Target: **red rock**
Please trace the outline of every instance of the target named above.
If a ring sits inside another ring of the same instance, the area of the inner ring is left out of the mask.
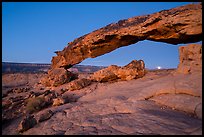
[[[39,116],[39,122],[40,122],[50,119],[52,117],[53,113],[51,110],[47,110],[49,111],[46,111]]]
[[[78,79],[70,82],[67,87],[67,89],[71,91],[74,90],[78,90],[83,88],[91,84],[91,81],[87,79],[83,78],[82,79]]]
[[[145,75],[145,66],[144,61],[140,60],[139,61],[135,60],[132,61],[132,62],[127,65],[123,67],[119,67],[115,65],[112,65],[107,68],[100,70],[96,72],[92,75],[90,77],[91,80],[94,81],[104,82],[111,81],[119,79],[124,80],[130,80],[142,77]]]
[[[65,99],[64,99],[60,97],[58,98],[53,99],[53,106],[57,106],[62,105],[65,103]]]
[[[53,69],[48,71],[48,75],[47,76],[42,78],[40,82],[42,84],[48,87],[52,86],[56,86],[55,87],[66,83],[69,82],[77,77],[77,75],[75,75],[75,74],[71,72],[66,70],[67,69],[61,68],[56,68],[58,69]]]
[[[29,115],[25,117],[20,123],[18,129],[19,132],[23,132],[33,127],[37,124],[37,120],[35,119],[33,115]]]
[[[197,4],[191,4],[167,10],[165,10],[152,14],[134,17],[123,20],[118,21],[117,23],[113,23],[92,32],[76,39],[68,44],[62,51],[58,51],[56,56],[53,57],[52,60],[51,68],[58,68],[62,67],[69,68],[76,64],[80,63],[82,61],[87,58],[94,58],[101,55],[108,53],[118,48],[123,46],[127,46],[139,42],[137,41],[147,40],[163,42],[172,44],[189,43],[197,42],[202,40],[202,7],[201,3]]]
[[[117,75],[113,72],[118,71],[119,67],[114,65],[112,65],[110,66],[109,67],[98,71],[93,74],[90,79],[93,81],[104,82],[113,81],[117,79],[118,79]]]
[[[180,46],[179,49],[179,63],[178,67],[177,72],[185,74],[188,74],[194,72],[201,72],[202,70],[202,45],[198,44],[190,44],[186,46]]]

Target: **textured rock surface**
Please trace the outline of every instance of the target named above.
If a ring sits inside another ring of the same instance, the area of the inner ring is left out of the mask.
[[[57,69],[53,69],[48,71],[48,75],[45,77],[41,79],[40,83],[48,87],[51,86],[55,86],[55,87],[63,84],[69,82],[74,79],[77,78],[77,75],[63,68],[55,68]]]
[[[136,43],[143,40],[149,40],[169,43],[174,44],[187,43],[192,42],[196,42],[202,40],[202,4],[191,4],[179,7],[168,10],[164,10],[153,14],[134,17],[123,20],[118,21],[117,23],[113,23],[92,32],[81,37],[76,39],[68,44],[62,51],[55,52],[58,54],[52,58],[52,63],[51,68],[57,68],[62,67],[69,68],[73,65],[79,63],[85,59],[90,57],[93,58],[105,54],[123,46],[127,46],[131,44]]]
[[[121,68],[115,65],[112,65],[107,68],[100,70],[96,72],[92,75],[91,74],[90,79],[93,81],[104,82],[113,81],[119,78],[117,76],[117,75],[113,72],[118,71],[119,68]]]
[[[179,73],[182,73],[187,74],[191,73],[195,71],[201,71],[202,69],[202,45],[198,44],[190,44],[186,46],[180,46],[179,49],[179,62],[180,60],[178,67],[178,69],[177,69]]]
[[[130,80],[143,77],[145,74],[145,65],[143,60],[138,60],[140,61],[134,60],[127,65],[123,67],[119,67],[115,65],[112,65],[107,68],[100,70],[96,72],[92,75],[91,74],[90,78],[92,81],[104,82],[113,81],[118,79],[125,80]]]
[[[53,106],[57,106],[61,105],[65,103],[65,100],[62,98],[55,98],[57,99],[53,99]]]
[[[18,90],[20,89],[22,91],[21,89],[24,89],[25,92],[28,88],[30,88],[39,81],[42,77],[46,75],[47,74],[41,73],[36,74],[26,73],[14,73],[12,74],[2,74],[2,94],[7,94],[7,92],[16,92],[15,88],[16,89]]]
[[[9,121],[23,115],[23,111],[25,110],[25,105],[24,107],[25,101],[30,96],[29,93],[23,93],[19,95],[18,94],[20,93],[16,94],[15,92],[13,96],[13,94],[9,95],[8,96],[3,98],[2,101],[2,124],[6,124]]]
[[[79,98],[76,102],[68,103],[58,106],[43,109],[35,114],[36,121],[49,110],[53,111],[53,115],[46,120],[38,123],[33,127],[21,133],[27,135],[43,135],[47,134],[52,135],[69,135],[78,134],[76,135],[84,134],[88,135],[92,134],[97,135],[122,134],[120,135],[129,134],[138,134],[148,135],[152,134],[157,135],[165,135],[170,134],[179,135],[183,134],[187,135],[191,134],[196,135],[202,135],[202,73],[192,73],[188,75],[180,74],[173,74],[174,70],[156,70],[158,71],[147,72],[144,77],[135,80],[127,81],[123,81],[111,83],[94,83],[87,87],[73,92],[66,92],[62,95],[71,97],[71,93],[74,96]],[[18,118],[14,120],[7,126],[2,129],[2,134],[18,134],[15,130],[18,126],[22,118]],[[5,102],[9,107],[9,102]],[[45,95],[50,93],[46,91]],[[84,92],[87,94],[80,95]]]
[[[181,54],[180,58],[181,64],[177,70],[168,71],[164,70],[153,71],[149,71],[142,77],[136,80],[131,77],[127,79],[129,75],[134,77],[136,73],[131,70],[143,70],[145,64],[134,61],[123,67],[111,66],[109,72],[115,75],[109,78],[119,78],[131,81],[122,81],[111,83],[103,83],[93,82],[91,85],[79,90],[72,92],[66,90],[58,95],[56,91],[60,89],[64,89],[68,84],[66,80],[71,81],[70,76],[66,74],[66,69],[88,56],[93,57],[109,52],[121,46],[124,46],[145,39],[167,42],[172,44],[190,42],[200,40],[202,29],[198,25],[202,25],[201,18],[201,4],[189,5],[145,16],[137,17],[121,21],[115,24],[111,24],[103,28],[78,39],[70,44],[71,46],[66,48],[61,52],[57,52],[58,56],[53,60],[54,68],[49,72],[50,76],[47,79],[49,84],[53,86],[57,83],[59,86],[53,87],[53,91],[48,90],[35,92],[25,91],[27,92],[13,92],[2,98],[3,122],[2,134],[44,135],[48,134],[53,135],[108,135],[112,134],[129,135],[133,134],[136,135],[165,135],[169,134],[176,135],[202,135],[202,65],[200,61],[202,60],[202,52],[199,53],[202,47],[193,45],[179,48]],[[22,117],[23,108],[26,99],[34,99],[43,98],[44,103],[36,101],[43,107],[32,116]],[[46,103],[51,104],[55,98],[69,99],[74,97],[74,101],[58,106],[47,107]],[[86,85],[86,81],[81,79],[74,81],[77,86]],[[184,73],[177,73],[182,66],[190,66],[186,69],[180,71]],[[66,54],[68,49],[72,51],[71,55]],[[72,60],[70,56],[78,57]],[[186,71],[189,75],[184,75]],[[131,69],[130,73],[126,71]],[[58,68],[61,66],[65,68]],[[17,133],[19,131],[24,133]]]
[[[171,73],[164,75],[157,74],[158,78],[148,72],[145,76],[140,79],[128,81],[123,81],[112,83],[99,83],[96,89],[92,92],[80,98],[77,103],[72,104],[71,109],[68,105],[62,105],[60,110],[58,109],[56,113],[48,120],[23,133],[26,135],[33,134],[74,135],[111,135],[109,134],[118,135],[125,135],[129,134],[140,135],[159,135],[177,135],[202,134],[202,120],[198,119],[202,114],[200,102],[202,102],[202,91],[198,89],[202,89],[202,74],[178,75],[172,75]],[[183,90],[188,82],[188,86],[191,91]],[[176,85],[175,83],[181,83]],[[53,108],[54,111],[57,108]],[[197,109],[199,113],[196,113]]]
[[[39,118],[38,122],[40,122],[50,119],[52,117],[53,113],[51,110],[48,110],[46,111],[39,116]]]
[[[37,124],[37,121],[34,117],[34,115],[29,115],[27,116],[20,122],[18,130],[20,131],[18,132],[23,132],[33,127]]]
[[[91,81],[89,79],[81,78],[83,79],[78,79],[74,80],[69,83],[68,84],[66,87],[67,89],[71,91],[76,90],[78,90],[83,88],[91,84]]]

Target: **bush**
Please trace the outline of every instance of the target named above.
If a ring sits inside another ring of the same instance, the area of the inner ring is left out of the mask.
[[[46,102],[45,101],[44,97],[37,97],[35,98],[29,98],[26,106],[26,111],[27,113],[31,113],[36,112],[42,109],[44,105],[42,105]]]

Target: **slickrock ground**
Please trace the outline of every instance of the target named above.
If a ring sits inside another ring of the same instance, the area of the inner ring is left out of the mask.
[[[11,74],[3,74],[2,77],[2,95],[6,93],[7,91],[7,90],[15,88],[17,89],[22,88],[30,88],[39,81],[42,77],[46,75],[45,73],[35,73],[37,74],[31,73],[15,73]]]
[[[16,129],[17,129],[22,117],[16,119],[6,126],[3,125],[2,134],[22,134],[26,135],[35,134],[37,135],[42,134],[67,135],[76,134],[147,134],[154,134],[158,135],[169,134],[202,134],[202,74],[201,72],[190,74],[179,74],[174,70],[160,70],[148,72],[143,78],[126,81],[99,83],[94,83],[85,88],[78,90],[63,93],[62,96],[72,96],[74,98],[78,99],[77,102],[66,103],[65,105],[49,107],[33,114],[38,121],[43,114],[45,115],[49,109],[53,114],[48,116],[47,120],[39,122],[33,127],[22,133],[18,133]],[[53,90],[59,91],[63,86],[53,88]]]

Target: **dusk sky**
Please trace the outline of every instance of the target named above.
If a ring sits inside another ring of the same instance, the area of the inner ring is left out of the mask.
[[[2,2],[2,61],[5,62],[34,63],[51,63],[52,57],[56,55],[54,52],[63,49],[68,43],[81,36],[105,26],[111,23],[115,23],[122,19],[125,19],[136,16],[150,14],[164,10],[192,3],[193,2]],[[146,68],[155,68],[160,65],[163,68],[176,68],[179,62],[178,47],[185,44],[174,45],[158,42],[149,41],[145,40],[128,46],[117,49],[107,54],[94,58],[87,59],[80,63],[81,65],[85,65],[108,66],[113,64],[121,66],[125,65],[134,60],[144,60]]]

